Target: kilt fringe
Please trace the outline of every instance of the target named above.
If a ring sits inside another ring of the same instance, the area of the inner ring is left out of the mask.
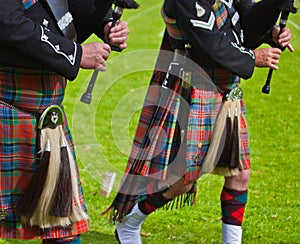
[[[190,206],[195,205],[195,201],[196,193],[194,192],[189,192],[182,195],[176,197],[169,202],[165,205],[162,208],[162,209],[167,210],[169,210],[181,208],[186,206]]]
[[[116,207],[115,205],[117,201],[116,198],[109,208],[107,208],[104,212],[100,213],[100,216],[106,216],[109,220],[111,224],[116,224],[116,222],[120,222],[124,216],[130,212],[132,207],[138,202],[145,200],[146,196],[125,195],[121,193],[117,193],[120,198],[124,197],[128,200],[123,202],[125,203],[123,207]],[[178,209],[183,207],[195,205],[196,203],[196,190],[197,184],[196,180],[193,187],[192,188],[189,192],[176,197],[170,201],[161,208],[160,208],[155,211],[162,210],[169,210]],[[123,211],[126,209],[126,212]]]

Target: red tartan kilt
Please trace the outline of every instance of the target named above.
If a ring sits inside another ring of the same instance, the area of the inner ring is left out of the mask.
[[[0,102],[0,129],[1,133],[0,146],[0,210],[8,211],[5,220],[0,221],[0,238],[32,239],[37,238],[56,238],[78,234],[87,231],[89,228],[87,221],[82,221],[75,223],[69,228],[61,228],[41,229],[34,227],[22,226],[20,223],[20,218],[15,212],[15,206],[21,193],[35,172],[36,165],[35,161],[36,153],[36,140],[37,118],[32,113],[40,113],[47,107],[54,104],[60,105],[63,99],[66,82],[64,78],[45,71],[37,71],[26,69],[19,69],[4,67],[0,67],[0,98],[18,108],[14,108],[9,105]],[[72,149],[74,149],[72,140],[66,119],[64,125],[65,135]],[[85,209],[82,191],[79,198]],[[24,110],[29,111],[30,113],[22,111]],[[80,192],[82,190],[80,185]]]
[[[170,63],[174,55],[171,50],[169,42],[168,34],[165,32],[160,51],[146,97],[134,139],[132,148],[120,190],[109,209],[113,209],[115,218],[120,219],[124,214],[128,213],[136,202],[144,200],[147,192],[137,194],[139,189],[145,189],[146,179],[153,178],[163,181],[170,172],[179,176],[184,176],[187,181],[192,180],[197,180],[200,176],[202,162],[210,143],[214,123],[221,105],[223,94],[217,87],[221,88],[224,90],[232,88],[239,80],[237,77],[225,70],[211,69],[196,69],[198,73],[194,74],[191,107],[188,119],[187,138],[187,145],[185,153],[185,160],[178,161],[178,167],[172,167],[177,164],[170,160],[172,156],[181,159],[177,154],[181,144],[181,137],[179,128],[176,123],[175,129],[173,128],[175,119],[174,116],[167,116],[164,131],[168,131],[173,133],[166,133],[167,137],[164,141],[170,145],[171,140],[174,142],[169,153],[163,149],[160,157],[155,154],[155,157],[151,160],[137,162],[136,158],[143,145],[149,125],[149,121],[153,120],[153,115],[156,108],[150,105],[156,104],[159,99],[159,87],[163,82]],[[247,129],[245,117],[245,111],[244,102],[241,100],[242,117],[241,122],[241,155],[243,164],[245,169],[250,168],[250,164]],[[206,144],[206,147],[201,147],[203,151],[200,159],[195,162],[193,156],[199,154],[199,143]],[[144,175],[145,180],[140,184],[134,180],[136,175]],[[214,79],[214,83],[208,83],[212,76]],[[192,189],[196,193],[196,186]],[[180,113],[176,119],[181,116]],[[174,108],[177,106],[170,106]],[[200,113],[204,111],[207,113]]]
[[[191,112],[190,112],[187,136],[186,159],[186,165],[187,165],[185,177],[186,181],[195,180],[199,178],[201,174],[201,167],[207,154],[212,138],[213,129],[222,105],[223,94],[212,91],[193,89],[192,96]],[[246,115],[245,104],[243,100],[240,101],[241,108],[240,121],[240,132],[239,136],[240,154],[240,160],[244,169],[251,169],[248,139],[248,132],[246,120]],[[194,160],[196,156],[198,160]]]
[[[0,98],[12,105],[18,108],[22,109],[31,113],[40,113],[47,107],[54,104],[60,105],[62,102],[66,85],[66,79],[63,77],[51,72],[43,70],[23,69],[10,67],[5,67],[1,66],[0,69]]]
[[[131,172],[161,180],[165,180],[169,172],[178,176],[184,176],[187,181],[197,180],[200,176],[201,172],[201,166],[207,153],[210,144],[215,122],[221,107],[224,92],[218,88],[215,84],[201,80],[201,76],[196,76],[198,80],[196,80],[191,92],[191,102],[189,115],[187,119],[187,137],[186,144],[182,145],[183,141],[181,137],[181,129],[179,121],[182,114],[178,114],[178,101],[174,100],[170,102],[168,114],[162,123],[163,114],[167,105],[157,108],[159,97],[160,88],[156,84],[157,79],[162,79],[164,73],[155,70],[152,82],[148,91],[136,133],[127,169],[131,168]],[[245,118],[246,114],[244,101],[241,101],[240,134],[240,156],[244,169],[250,169],[250,161],[247,126]],[[201,70],[210,76],[215,77],[218,87],[221,86],[224,90],[234,86],[239,82],[238,78],[224,69],[209,69]],[[159,131],[160,135],[155,137],[150,144],[148,133],[152,133],[151,128],[159,125],[163,125]],[[149,150],[154,145],[154,149]],[[142,151],[144,156],[140,156]],[[194,160],[197,155],[198,159]]]

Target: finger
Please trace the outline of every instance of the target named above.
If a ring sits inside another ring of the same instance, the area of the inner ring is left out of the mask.
[[[290,41],[292,37],[290,32],[285,32],[287,33],[282,33],[279,38],[278,43],[281,44],[286,43]]]
[[[280,48],[272,48],[271,51],[274,55],[275,54],[279,55],[283,52],[282,51]]]
[[[278,66],[274,64],[270,64],[270,66],[269,67],[275,70],[278,70],[280,68]]]
[[[111,39],[110,38],[110,43],[113,44],[118,45],[124,43],[125,43],[127,38],[125,37],[116,37]]]
[[[116,38],[123,37],[127,38],[129,34],[129,30],[128,28],[126,29],[127,28],[123,29],[125,28],[121,29],[115,32],[110,32],[109,37],[110,40]]]
[[[279,44],[279,46],[283,48],[287,46],[289,42],[290,41],[281,41],[277,43]]]
[[[123,43],[118,46],[122,49],[126,49],[127,48],[127,44],[125,43]]]
[[[101,50],[97,52],[96,53],[94,56],[97,63],[105,61],[109,57],[109,53],[104,50]]]
[[[111,21],[112,22],[108,22],[107,25],[110,29],[111,27],[113,22]]]
[[[120,20],[117,20],[114,25],[110,30],[111,33],[114,33],[120,31],[122,28],[122,24],[119,23],[121,23]]]
[[[105,64],[105,62],[107,58],[102,55],[103,56],[99,55],[98,56],[97,63],[100,64]]]
[[[110,45],[109,45],[105,43],[102,44],[102,49],[108,53],[112,52],[111,51]]]
[[[278,44],[283,47],[287,46],[288,42],[289,43],[291,39],[288,37],[284,38],[280,38],[282,39],[278,40]]]
[[[274,53],[272,56],[272,60],[279,60],[280,56],[280,54]]]
[[[294,48],[293,48],[292,44],[289,43],[287,46],[287,47],[290,52],[294,52]]]
[[[102,62],[108,59],[109,55],[109,53],[104,51],[103,50],[100,54],[99,52],[99,56],[101,56],[101,59],[99,59],[99,63],[101,61]]]
[[[280,34],[279,39],[279,40],[282,39],[290,39],[291,38],[291,34],[288,32],[284,32]]]
[[[124,37],[126,38],[127,37],[129,33],[128,30],[123,29],[117,32],[111,33],[109,34],[109,38],[110,40],[115,38]]]
[[[106,66],[100,65],[99,65],[94,69],[101,71],[101,72],[105,72],[106,70]]]
[[[279,59],[272,59],[271,63],[274,65],[279,63]]]
[[[102,58],[100,58],[97,63],[95,69],[102,71],[105,71],[106,69],[106,63],[104,59]]]
[[[280,31],[280,27],[279,26],[275,26],[274,28],[278,34]]]

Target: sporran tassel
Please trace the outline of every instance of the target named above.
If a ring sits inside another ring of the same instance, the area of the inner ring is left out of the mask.
[[[231,149],[230,160],[229,165],[228,163],[230,169],[234,169],[239,167],[240,166],[239,161],[240,163],[240,154],[239,147],[240,149],[239,138],[239,127],[238,122],[239,118],[238,109],[236,106],[235,111],[235,116],[234,116],[231,140]]]
[[[25,222],[29,222],[28,221],[33,215],[36,208],[42,192],[46,181],[46,177],[48,173],[48,169],[50,156],[50,145],[48,140],[46,146],[45,150],[41,153],[41,158],[39,164],[36,169],[35,177],[32,177],[30,182],[28,184],[25,191],[19,201],[16,207],[16,210],[18,214],[22,215]]]
[[[224,145],[222,153],[217,164],[218,167],[225,167],[228,165],[231,158],[231,151],[232,129],[232,125],[231,114],[230,109],[228,109],[228,113],[227,115],[225,129],[226,127],[226,136]]]
[[[50,216],[50,211],[54,203],[60,207],[65,203],[58,202],[54,202],[54,195],[56,191],[58,183],[60,170],[60,133],[58,129],[46,128],[42,130],[41,144],[44,136],[50,143],[50,157],[48,171],[45,184],[34,213],[30,220],[29,224],[33,226],[37,225],[43,228],[49,228],[53,226],[66,226],[70,225],[70,221],[66,218],[61,218],[54,216]]]
[[[234,101],[230,100],[225,102],[230,104],[229,105],[230,114],[234,114],[234,116],[231,116],[230,122],[231,126],[231,130],[229,135],[228,136],[229,140],[224,143],[228,143],[228,145],[224,145],[224,149],[228,150],[227,155],[229,157],[222,159],[223,161],[219,160],[213,172],[214,173],[219,175],[230,176],[239,174],[240,170],[240,166],[241,162],[240,163],[239,132],[239,115],[237,111],[240,111],[240,100],[236,100]]]
[[[242,164],[240,160],[240,148],[239,137],[240,133],[239,122],[239,118],[241,111],[240,103],[242,96],[242,91],[238,86],[230,92],[226,97],[219,112],[215,126],[213,131],[211,143],[209,148],[205,159],[201,169],[202,174],[211,173],[226,176],[230,176],[239,174]]]
[[[226,123],[229,106],[229,102],[224,102],[226,103],[223,103],[217,118],[213,132],[211,142],[206,156],[202,166],[201,169],[201,174],[204,174],[213,173],[216,167],[216,165],[218,161],[218,159],[221,155],[222,151],[219,150],[219,148],[224,146],[226,135],[226,126],[225,128]]]
[[[73,200],[72,203],[72,209],[70,217],[71,222],[74,222],[82,220],[87,220],[88,216],[82,207],[79,197],[79,189],[77,177],[77,171],[75,165],[74,157],[72,153],[71,149],[68,144],[66,146],[69,160],[71,177],[71,183]],[[64,140],[67,141],[64,135],[63,129],[61,126],[60,129],[62,136],[64,136]]]
[[[18,208],[23,222],[32,226],[38,226],[41,228],[50,228],[56,226],[68,227],[73,222],[80,220],[87,219],[88,217],[81,206],[79,198],[79,192],[75,162],[71,150],[65,137],[62,125],[63,123],[63,113],[59,106],[53,105],[44,110],[39,122],[39,128],[41,131],[40,142],[42,153],[42,159],[38,171],[33,175],[32,180],[25,191],[22,199],[20,200]],[[27,206],[32,206],[29,212],[23,211]]]
[[[72,192],[71,177],[70,166],[67,149],[66,144],[63,138],[62,137],[62,142],[61,149],[60,154],[61,152],[61,158],[58,180],[56,191],[54,194],[54,203],[60,202],[65,204],[61,205],[57,204],[53,204],[53,206],[51,210],[50,211],[50,215],[52,215],[58,217],[69,217],[72,209]]]

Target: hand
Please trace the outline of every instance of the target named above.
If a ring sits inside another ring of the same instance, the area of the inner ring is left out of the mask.
[[[95,43],[83,44],[82,45],[82,56],[81,60],[80,67],[84,69],[96,69],[101,71],[105,71],[106,69],[106,65],[105,61],[106,61],[109,55],[111,50],[109,45],[104,43],[94,42]]]
[[[293,46],[290,43],[290,41],[292,37],[291,33],[289,28],[283,28],[281,33],[279,35],[280,29],[280,28],[281,27],[277,26],[273,29],[272,34],[272,38],[279,46],[283,47],[287,47],[289,50],[289,51],[293,52],[294,50]]]
[[[279,58],[282,51],[278,48],[259,48],[254,50],[255,56],[256,56],[255,61],[255,66],[258,67],[267,67],[271,68],[275,70],[277,70],[280,68],[276,65],[279,63]]]
[[[127,40],[129,32],[128,24],[127,22],[118,20],[115,25],[115,26],[111,28],[112,22],[110,22],[104,27],[104,31],[106,38],[107,36],[108,43],[114,46],[116,46],[122,49],[128,48],[127,47],[126,40]]]

